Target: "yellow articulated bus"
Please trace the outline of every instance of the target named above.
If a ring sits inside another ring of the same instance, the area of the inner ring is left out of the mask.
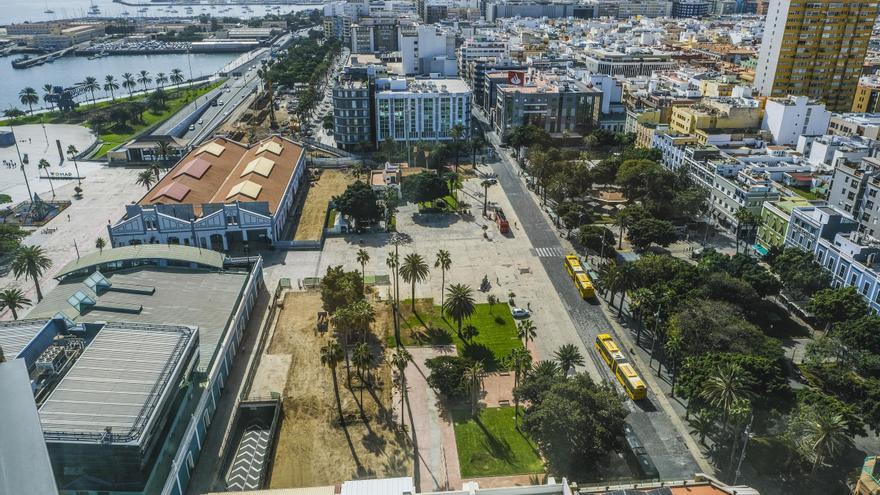
[[[595,291],[592,283],[588,275],[581,264],[579,259],[575,254],[570,254],[565,257],[565,264],[567,272],[572,279],[579,293],[583,299],[593,298],[595,295]]]
[[[640,400],[645,398],[647,394],[646,386],[626,357],[614,341],[610,334],[599,334],[596,339],[595,346],[600,355],[614,374],[632,400]]]

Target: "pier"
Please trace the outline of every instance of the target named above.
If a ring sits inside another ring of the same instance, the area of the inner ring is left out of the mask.
[[[72,46],[60,50],[43,55],[31,58],[26,58],[13,60],[12,63],[13,68],[18,69],[23,69],[43,64],[64,56],[76,50],[77,46]]]

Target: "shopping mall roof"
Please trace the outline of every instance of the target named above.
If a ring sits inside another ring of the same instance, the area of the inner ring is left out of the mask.
[[[142,444],[163,402],[168,400],[191,359],[197,340],[197,329],[192,327],[122,323],[109,323],[100,330],[56,386],[39,410],[43,431],[47,441],[120,444]]]
[[[195,264],[199,268],[222,269],[224,265],[225,255],[216,251],[181,245],[165,244],[142,244],[106,249],[85,255],[63,267],[54,277],[59,280],[67,276],[81,272],[85,273],[98,269],[103,265],[132,260],[147,259],[161,259]]]

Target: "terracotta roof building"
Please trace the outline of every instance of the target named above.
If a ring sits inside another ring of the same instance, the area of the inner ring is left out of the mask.
[[[305,169],[304,152],[301,145],[279,136],[272,136],[250,146],[219,137],[191,151],[135,204],[127,205],[125,218],[108,228],[113,247],[152,243],[182,244],[217,250],[256,240],[267,244],[279,239]]]

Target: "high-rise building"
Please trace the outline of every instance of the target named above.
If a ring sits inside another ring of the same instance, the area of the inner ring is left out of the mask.
[[[465,138],[469,137],[472,93],[462,79],[421,79],[383,78],[376,80],[375,104],[376,112],[376,142],[380,143],[388,139],[396,141],[444,141],[453,139],[452,129],[460,124],[465,131]]]
[[[802,95],[823,101],[830,111],[850,111],[873,27],[878,15],[877,1],[827,0],[769,0],[764,31],[755,78],[755,87],[764,96]]]

